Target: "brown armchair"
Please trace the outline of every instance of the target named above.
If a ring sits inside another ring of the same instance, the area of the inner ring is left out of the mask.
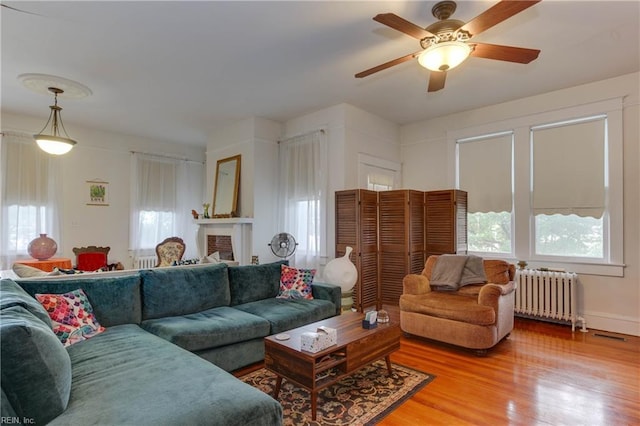
[[[173,263],[181,260],[186,248],[184,241],[178,237],[168,237],[156,246],[157,262],[156,267],[169,266],[173,265]]]
[[[455,291],[435,291],[430,284],[431,275],[438,256],[430,256],[425,263],[425,267],[421,274],[411,274],[404,277],[403,284],[403,293],[400,299],[400,317],[401,329],[406,333],[431,339],[475,350],[480,356],[510,334],[514,325],[515,266],[501,260],[483,260],[483,266],[488,283],[463,286]]]

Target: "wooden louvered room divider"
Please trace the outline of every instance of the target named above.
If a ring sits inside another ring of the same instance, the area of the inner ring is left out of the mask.
[[[368,307],[377,305],[379,292],[378,263],[378,193],[373,191],[358,189],[354,190],[337,191],[335,204],[336,212],[336,257],[344,256],[347,245],[353,248],[350,258],[358,270],[358,278],[353,293],[354,303],[359,312]]]
[[[412,190],[394,190],[379,192],[379,247],[380,295],[381,302],[396,305],[403,290],[402,283],[404,276],[410,273],[420,273],[424,266],[424,220],[424,192]]]
[[[467,252],[467,192],[459,190],[425,191],[425,246],[426,258],[431,255],[447,254],[454,253],[463,254]]]
[[[406,274],[422,272],[427,255],[447,253],[466,253],[466,192],[457,190],[435,191],[398,190],[377,192],[361,189],[336,191],[336,257],[344,255],[347,246],[354,248],[350,258],[358,270],[358,279],[354,291],[354,304],[359,312],[374,305],[379,310],[383,303],[397,305],[402,291],[402,280]]]

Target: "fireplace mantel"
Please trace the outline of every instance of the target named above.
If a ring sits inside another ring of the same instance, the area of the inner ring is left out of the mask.
[[[236,218],[204,219],[197,219],[193,221],[198,225],[198,237],[197,235],[199,257],[208,255],[207,250],[207,235],[226,235],[231,236],[234,259],[241,265],[250,264],[251,259],[252,241],[252,230],[253,218],[247,218],[240,217]]]

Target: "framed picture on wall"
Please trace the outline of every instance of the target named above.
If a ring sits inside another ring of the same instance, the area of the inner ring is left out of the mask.
[[[87,189],[87,205],[96,206],[109,206],[109,183],[98,179],[93,179],[95,180],[86,181]]]

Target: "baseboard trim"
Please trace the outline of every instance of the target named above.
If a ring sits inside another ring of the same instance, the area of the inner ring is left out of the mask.
[[[587,327],[589,329],[594,329],[629,335],[636,336],[640,336],[640,318],[628,317],[630,316],[613,315],[609,313],[586,311],[583,315],[586,321]]]

